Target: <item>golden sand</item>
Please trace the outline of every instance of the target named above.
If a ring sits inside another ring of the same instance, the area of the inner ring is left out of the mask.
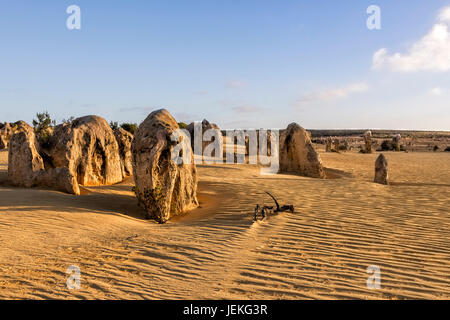
[[[247,165],[204,165],[198,167],[200,208],[185,216],[174,219],[163,225],[142,219],[132,188],[132,178],[113,186],[84,188],[84,195],[74,196],[50,190],[13,188],[5,184],[7,167],[7,151],[0,151],[0,230],[0,298],[129,299],[352,299],[450,298],[450,153],[386,153],[392,186],[372,184],[376,154],[367,155],[355,153],[322,153],[321,157],[331,176],[338,179],[319,180],[291,175],[260,176],[258,167]],[[272,205],[271,199],[265,194],[266,190],[276,195],[283,204],[294,204],[296,213],[283,213],[253,224],[252,215],[255,203]],[[81,268],[81,290],[68,290],[66,270],[71,264]],[[368,289],[366,268],[374,264],[381,268],[381,290]]]

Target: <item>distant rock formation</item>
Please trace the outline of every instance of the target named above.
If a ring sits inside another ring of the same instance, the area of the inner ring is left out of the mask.
[[[350,149],[350,145],[348,139],[344,139],[343,147],[345,151],[351,150]]]
[[[326,152],[332,152],[332,139],[331,137],[327,137],[326,142],[325,140]]]
[[[122,173],[123,178],[132,175],[132,157],[131,148],[133,137],[131,133],[127,131],[122,128],[119,128],[113,131],[116,138],[118,144],[121,163]]]
[[[401,147],[400,149],[401,138],[402,138],[400,134],[395,134],[392,139],[392,144],[394,151],[400,151]]]
[[[340,140],[337,138],[335,138],[333,142],[334,146],[335,153],[336,152],[338,152],[339,154],[340,150]]]
[[[374,182],[377,183],[387,185],[388,183],[388,164],[386,159],[384,155],[380,154],[375,163],[375,175]]]
[[[363,153],[372,153],[372,134],[370,130],[368,131],[366,131],[363,136],[364,140],[364,146]]]
[[[198,206],[197,194],[197,172],[191,147],[189,143],[184,144],[183,154],[187,157],[185,150],[190,156],[190,163],[176,164],[171,158],[173,149],[179,142],[171,140],[172,135],[179,127],[177,123],[167,110],[162,109],[153,112],[141,123],[135,133],[132,145],[133,172],[135,183],[135,191],[139,204],[146,212],[146,217],[164,223],[172,217],[193,209]],[[181,136],[180,141],[185,137]]]
[[[261,129],[256,131],[256,151],[258,156],[261,149],[263,154],[270,157],[271,155],[272,142],[271,142],[273,134],[271,130],[265,130]],[[247,135],[245,140],[246,148],[246,155],[249,155],[250,147],[250,143],[249,138]],[[265,144],[261,145],[260,143],[264,141],[264,136],[263,131],[266,131],[266,137]]]
[[[299,174],[303,176],[318,178],[325,178],[326,176],[319,154],[315,150],[310,139],[310,135],[306,130],[296,123],[291,123],[287,128],[280,136],[280,172],[290,172]]]

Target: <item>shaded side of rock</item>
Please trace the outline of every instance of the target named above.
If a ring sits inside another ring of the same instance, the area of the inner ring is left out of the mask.
[[[124,178],[128,176],[132,175],[132,157],[131,148],[133,137],[131,133],[127,131],[122,128],[119,128],[113,131],[118,144],[122,171],[122,175]]]
[[[80,194],[80,188],[75,176],[70,172],[68,168],[62,167],[64,168],[52,168],[47,170],[43,170],[38,173],[36,181],[37,185],[42,186],[48,187],[53,189],[71,194],[78,195]]]

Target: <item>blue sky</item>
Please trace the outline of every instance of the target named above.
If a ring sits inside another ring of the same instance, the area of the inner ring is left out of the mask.
[[[441,0],[337,1],[193,0],[185,1],[84,1],[46,1],[0,0],[0,121],[32,120],[36,112],[47,110],[56,120],[96,113],[110,121],[140,122],[154,109],[165,107],[179,120],[187,122],[206,118],[224,128],[283,127],[294,121],[307,128],[373,128],[450,130],[450,19],[445,10],[450,2]],[[66,8],[73,3],[81,8],[81,30],[69,30],[66,26]],[[370,30],[366,27],[367,7],[373,3],[381,8],[381,30]]]

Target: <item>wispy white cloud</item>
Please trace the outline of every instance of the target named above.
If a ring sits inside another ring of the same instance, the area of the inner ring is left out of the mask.
[[[237,113],[254,113],[262,111],[263,109],[258,107],[247,105],[243,106],[233,107],[232,110]]]
[[[429,71],[441,72],[450,70],[450,6],[441,9],[436,22],[428,34],[414,43],[407,53],[395,53],[389,56],[387,48],[380,49],[374,53],[372,63],[372,69],[377,70],[383,70],[385,69],[397,72],[406,72]]]
[[[438,21],[445,22],[449,22],[450,20],[450,6],[448,6],[444,8],[440,11],[440,13],[438,17]]]
[[[181,112],[175,112],[173,115],[176,120],[178,121],[182,121],[188,124],[194,121],[199,121],[200,118],[196,115],[191,113]]]
[[[236,89],[240,89],[246,87],[247,84],[245,82],[238,80],[227,81],[226,86],[227,88]]]
[[[120,108],[119,111],[122,112],[137,112],[141,114],[146,114],[150,113],[155,110],[160,109],[162,108],[159,108],[150,106],[147,106],[143,107],[128,107]]]
[[[329,101],[346,98],[353,94],[358,93],[366,92],[368,89],[368,85],[364,82],[359,82],[361,83],[356,83],[348,85],[343,87],[327,89],[319,91],[309,93],[302,96],[298,101],[299,102],[322,101]]]
[[[444,90],[440,87],[436,87],[431,89],[427,92],[431,95],[436,96],[441,96],[443,94]]]

